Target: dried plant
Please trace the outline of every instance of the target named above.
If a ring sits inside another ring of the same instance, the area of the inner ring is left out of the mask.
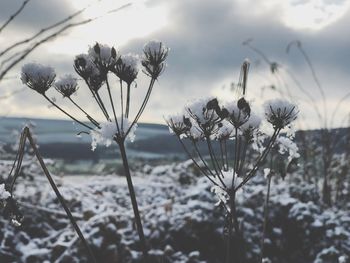
[[[74,64],[74,68],[76,72],[84,81],[101,111],[106,121],[102,122],[93,117],[74,101],[71,95],[75,93],[78,88],[77,79],[70,75],[63,76],[55,83],[56,75],[53,68],[35,63],[31,63],[27,64],[22,67],[21,79],[24,84],[42,96],[60,111],[80,125],[87,129],[79,133],[83,133],[90,134],[92,139],[92,149],[94,150],[98,144],[104,144],[108,146],[114,142],[118,145],[123,163],[139,237],[143,254],[147,257],[147,247],[133,184],[130,172],[125,146],[126,139],[133,141],[138,121],[144,111],[156,81],[163,72],[166,66],[165,62],[169,50],[162,42],[154,40],[147,43],[143,49],[143,55],[140,60],[139,56],[130,54],[122,55],[113,47],[97,43],[89,49],[88,54],[82,54],[75,57]],[[131,85],[136,81],[141,63],[142,70],[150,79],[148,88],[142,103],[138,108],[134,117],[130,119],[131,91]],[[82,112],[90,122],[85,123],[66,111],[45,93],[52,87],[53,87]],[[119,78],[119,89],[120,97],[118,109],[114,102],[116,97],[112,95],[112,87],[109,80],[111,73]],[[99,94],[104,87],[107,90],[109,102],[112,112],[108,112],[106,103]]]
[[[269,136],[261,131],[260,126],[261,119],[252,110],[249,102],[245,99],[247,76],[249,65],[247,61],[243,63],[240,87],[238,99],[222,104],[215,98],[201,99],[185,106],[184,113],[168,117],[166,121],[171,131],[175,136],[195,165],[201,172],[213,185],[212,191],[218,196],[220,204],[225,208],[228,225],[227,226],[228,233],[226,262],[232,262],[232,247],[233,229],[237,236],[242,238],[236,210],[236,193],[252,180],[258,170],[264,163],[268,154],[274,145],[284,138],[279,135],[283,129],[288,130],[291,123],[296,119],[299,112],[296,105],[281,99],[267,101],[264,105],[266,123],[270,123],[273,133]],[[253,148],[259,151],[259,155],[255,160],[247,162],[246,157],[248,150]],[[239,262],[243,259],[242,248],[235,248],[235,255]],[[205,157],[199,146],[200,142],[206,144],[209,157]],[[183,141],[189,141],[193,151]],[[229,149],[231,139],[235,145]],[[234,159],[229,160],[230,156]]]
[[[310,105],[316,116],[321,130],[316,144],[309,142],[316,139],[301,129],[308,129],[307,120],[301,121],[297,123],[301,130],[298,133],[302,145],[301,150],[303,157],[304,178],[310,182],[314,181],[317,188],[318,178],[314,173],[318,173],[323,176],[322,194],[323,202],[327,205],[331,205],[332,201],[332,194],[330,181],[331,169],[331,165],[334,161],[336,157],[336,150],[345,139],[345,133],[332,130],[335,126],[336,117],[339,117],[339,109],[350,97],[349,92],[339,99],[331,112],[327,103],[327,93],[322,85],[311,59],[299,40],[293,41],[287,45],[286,52],[289,54],[294,47],[301,55],[310,71],[311,76],[316,86],[322,101],[321,105],[316,104],[317,94],[310,93],[294,73],[281,63],[270,60],[266,54],[252,43],[253,39],[248,39],[242,43],[259,56],[268,66],[272,75],[275,79],[277,84],[270,85],[271,88],[282,96],[292,99],[298,96],[298,100],[306,103]],[[323,165],[318,166],[315,160],[319,156]],[[298,90],[298,93],[292,92],[291,85],[295,86]],[[346,117],[341,121],[340,125],[344,124]],[[299,119],[303,120],[303,115]],[[296,95],[300,94],[303,96]]]
[[[20,175],[22,164],[23,157],[24,157],[26,141],[28,141],[30,146],[34,153],[41,167],[55,194],[61,205],[64,209],[68,218],[86,250],[91,261],[92,262],[97,262],[91,249],[89,245],[64,199],[52,177],[47,168],[42,157],[39,152],[35,142],[31,133],[27,125],[23,130],[21,134],[17,154],[8,178],[6,184],[0,184],[0,201],[2,209],[2,213],[6,216],[10,218],[12,224],[16,226],[20,226],[23,216],[21,212],[18,204],[15,199],[14,194],[14,188],[17,180]]]

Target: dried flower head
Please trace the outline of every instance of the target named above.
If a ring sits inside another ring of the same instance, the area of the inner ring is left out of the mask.
[[[162,42],[155,40],[154,40],[145,44],[143,51],[145,53],[141,62],[143,67],[144,67],[144,73],[156,80],[159,76],[164,70],[166,66],[166,65],[165,61],[168,55],[169,49],[169,48],[165,46]]]
[[[251,109],[249,103],[243,98],[242,98],[237,101],[233,101],[226,104],[225,104],[224,108],[228,113],[228,115],[227,120],[237,129],[246,122],[247,122],[250,116]]]
[[[59,92],[65,97],[69,97],[77,91],[78,87],[77,79],[73,76],[70,74],[68,74],[63,76],[58,80],[56,81],[54,85],[55,89]]]
[[[216,98],[209,98],[205,99],[201,99],[197,100],[190,104],[186,106],[186,110],[191,118],[193,119],[200,129],[206,136],[210,136],[214,132],[221,120],[220,116],[217,114],[218,108],[218,102]]]
[[[239,128],[247,143],[251,143],[253,139],[254,135],[255,132],[258,131],[259,128],[261,123],[261,119],[258,115],[254,114],[251,113],[249,119],[244,123]]]
[[[213,135],[214,139],[219,140],[227,140],[232,137],[232,136],[234,129],[233,125],[229,122],[226,120],[222,120],[218,125],[218,127]]]
[[[274,99],[268,101],[264,103],[265,114],[267,121],[271,123],[273,125],[274,129],[282,129],[286,126],[290,124],[292,122],[297,118],[299,112],[297,106],[293,104],[288,101],[281,99]]]
[[[74,68],[78,75],[79,74],[84,80],[87,79],[89,76],[99,73],[97,68],[95,64],[92,61],[90,56],[86,54],[79,54],[81,55],[77,55],[74,60]]]
[[[192,124],[189,118],[182,114],[177,114],[179,115],[174,115],[170,116],[165,120],[169,128],[170,132],[180,137],[182,137],[187,133],[189,132],[192,126]]]
[[[169,48],[164,45],[161,41],[156,40],[152,40],[150,41],[144,45],[144,50],[143,48],[144,54],[144,60],[147,60],[150,64],[155,65],[157,65],[163,63],[166,59],[168,55],[169,49]]]
[[[107,74],[109,70],[113,68],[118,58],[117,57],[117,52],[115,48],[113,47],[108,46],[110,45],[96,43],[93,47],[90,47],[88,53],[92,60],[99,69],[103,75]]]
[[[26,85],[30,88],[36,91],[41,94],[44,94],[51,86],[55,79],[56,75],[54,70],[52,67],[46,66],[36,63],[28,63],[23,66],[21,71],[21,77],[22,83]]]
[[[136,78],[138,74],[140,61],[138,55],[129,53],[130,54],[122,55],[115,64],[112,70],[111,71],[115,73],[120,79],[124,81],[128,84],[130,85]]]

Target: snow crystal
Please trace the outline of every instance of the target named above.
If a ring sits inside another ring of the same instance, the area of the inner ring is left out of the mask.
[[[6,192],[5,186],[4,184],[0,184],[0,200],[5,200],[11,196],[11,195],[7,190]]]

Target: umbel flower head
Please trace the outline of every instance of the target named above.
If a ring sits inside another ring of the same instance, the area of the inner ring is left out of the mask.
[[[246,122],[247,122],[250,116],[251,111],[249,103],[242,97],[242,98],[237,101],[233,101],[226,104],[224,107],[228,114],[227,120],[237,129],[238,128]]]
[[[169,49],[169,48],[165,46],[162,42],[156,40],[152,40],[145,44],[144,47],[143,51],[144,55],[142,60],[142,64],[144,68],[144,73],[154,79],[157,79],[159,75],[163,72],[166,66],[165,61],[168,55]]]
[[[71,74],[68,74],[61,77],[61,78],[54,83],[54,86],[57,91],[63,95],[63,97],[69,97],[77,91],[78,87],[77,79],[72,76]]]
[[[120,79],[124,81],[129,85],[135,80],[138,74],[139,68],[139,59],[138,55],[129,53],[130,54],[123,55],[118,59],[113,68],[113,69],[110,70],[115,73]]]
[[[189,118],[182,114],[177,114],[179,115],[175,115],[169,116],[166,120],[166,122],[169,128],[170,132],[180,137],[182,137],[187,133],[189,132],[192,126],[192,124]]]
[[[86,54],[81,54],[77,56],[76,56],[74,60],[74,68],[77,73],[78,74],[84,79],[87,84],[92,90],[97,91],[101,88],[104,83],[105,79],[101,74],[99,69],[97,67],[92,61],[90,56]]]
[[[113,68],[117,60],[117,53],[116,49],[105,44],[101,44],[97,43],[92,47],[90,47],[88,53],[92,60],[101,72],[103,74],[107,74],[109,70]]]
[[[299,111],[296,105],[291,103],[288,101],[281,99],[275,99],[265,102],[264,105],[265,115],[268,122],[269,122],[273,125],[274,129],[282,129],[288,125],[296,119],[298,115]]]
[[[55,79],[56,75],[54,70],[52,67],[46,66],[36,63],[28,63],[23,66],[21,72],[21,77],[22,83],[26,85],[30,88],[36,91],[41,94],[44,94],[51,86]]]
[[[254,135],[254,132],[258,131],[259,128],[261,123],[261,119],[258,115],[254,114],[251,113],[249,119],[243,124],[239,128],[247,143],[251,143]]]
[[[186,106],[186,110],[191,118],[192,118],[198,127],[204,134],[206,136],[210,136],[218,127],[218,125],[222,119],[219,115],[222,114],[216,98],[207,98],[205,99],[199,99],[190,104]]]

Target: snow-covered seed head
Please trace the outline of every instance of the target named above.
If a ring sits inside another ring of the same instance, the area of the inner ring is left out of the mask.
[[[281,99],[274,99],[266,102],[264,104],[265,115],[268,122],[269,122],[273,125],[274,129],[282,129],[286,126],[288,125],[296,119],[298,115],[299,111],[296,105],[291,103],[288,101]]]
[[[242,133],[242,134],[248,143],[251,143],[254,135],[254,132],[258,131],[259,128],[261,123],[261,119],[258,115],[254,114],[251,113],[249,119],[244,123],[239,128]]]
[[[168,55],[169,49],[169,48],[164,45],[161,41],[156,40],[152,40],[145,44],[143,49],[144,55],[144,59],[148,61],[152,64],[155,65],[160,64],[165,61]]]
[[[115,48],[105,44],[96,43],[93,47],[90,47],[88,53],[92,60],[100,70],[102,73],[107,74],[108,71],[112,68],[113,68],[118,58],[117,56],[117,52]]]
[[[70,74],[68,74],[63,76],[58,80],[56,81],[54,85],[55,89],[63,95],[63,97],[69,97],[77,91],[78,87],[77,79]]]
[[[192,126],[192,124],[189,118],[182,114],[177,114],[179,115],[174,115],[170,116],[165,120],[169,128],[170,132],[180,137],[182,137],[187,133],[189,132]]]
[[[190,117],[193,119],[205,136],[211,136],[216,127],[219,122],[220,124],[221,118],[217,113],[220,109],[218,102],[216,98],[208,98],[206,99],[201,99],[197,100],[190,104],[185,107]]]
[[[8,196],[4,204],[4,209],[3,207],[2,213],[5,217],[10,219],[10,223],[16,227],[20,226],[22,222],[23,218],[23,216],[20,210],[19,209],[17,202],[11,197],[13,196]]]
[[[213,133],[214,139],[219,140],[227,140],[232,137],[232,136],[234,129],[233,125],[229,122],[226,120],[224,120],[218,124],[218,128],[216,129],[214,135]]]
[[[130,85],[136,78],[138,74],[139,68],[140,60],[138,55],[129,53],[130,54],[123,55],[118,59],[113,68],[113,69],[110,70],[115,73],[120,79],[124,81],[128,84]]]
[[[93,74],[97,74],[95,73],[99,71],[98,70],[95,65],[92,61],[90,56],[86,54],[79,54],[81,55],[77,55],[74,60],[74,68],[78,75],[79,74],[84,80],[86,79]]]
[[[54,70],[52,67],[46,66],[36,63],[28,63],[23,66],[21,72],[21,77],[22,83],[26,85],[30,88],[36,91],[41,94],[44,94],[51,86],[55,79],[56,75]]]
[[[243,98],[242,98],[237,101],[233,101],[226,104],[225,103],[224,109],[228,114],[227,119],[236,129],[238,128],[246,122],[247,122],[250,116],[251,109],[249,103]]]
[[[164,70],[166,66],[166,65],[165,61],[168,55],[169,49],[169,48],[165,46],[162,42],[156,40],[152,40],[145,44],[144,47],[143,51],[144,55],[142,60],[141,62],[144,69],[143,68],[144,73],[152,78],[157,79],[159,76]]]

